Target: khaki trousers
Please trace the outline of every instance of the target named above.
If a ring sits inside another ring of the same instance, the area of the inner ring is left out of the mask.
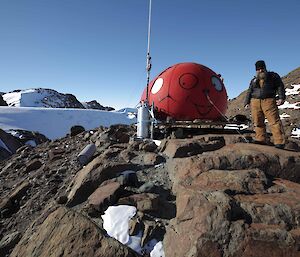
[[[276,104],[276,99],[272,98],[262,99],[255,99],[251,98],[251,109],[252,119],[254,124],[256,136],[255,138],[257,141],[266,142],[266,131],[265,118],[267,118],[273,137],[274,144],[285,144],[285,136],[281,120],[280,120],[278,108]]]

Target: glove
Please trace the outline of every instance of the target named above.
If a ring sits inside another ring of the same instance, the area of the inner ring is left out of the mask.
[[[279,106],[283,104],[284,102],[284,100],[283,99],[280,99],[276,100],[277,107],[278,106]]]

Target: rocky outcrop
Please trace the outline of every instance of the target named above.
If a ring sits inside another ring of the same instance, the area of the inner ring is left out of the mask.
[[[251,144],[236,143],[236,144],[227,145],[219,150],[198,155],[186,158],[177,158],[169,160],[168,167],[170,176],[174,183],[173,188],[175,192],[179,183],[191,184],[194,179],[204,172],[214,169],[227,170],[251,169],[256,168],[263,170],[266,175],[288,179],[295,182],[300,182],[300,174],[298,173],[300,162],[300,154],[297,152],[286,151],[280,150],[270,146],[266,146]]]
[[[0,129],[0,161],[8,158],[13,154],[14,154],[18,151],[19,151],[23,150],[26,145],[33,146],[49,141],[45,136],[37,132],[34,132],[22,130],[9,130],[8,133],[3,130]]]
[[[121,163],[117,163],[115,164],[111,163],[107,163],[105,158],[102,156],[97,157],[81,170],[79,171],[71,184],[70,191],[68,195],[68,205],[73,206],[83,202],[93,193],[102,182],[111,178],[116,177],[120,173],[127,170],[137,170],[137,166],[133,164]]]
[[[166,256],[254,256],[265,256],[267,251],[269,256],[298,256],[300,243],[298,235],[299,228],[300,200],[299,195],[300,185],[284,179],[274,179],[278,177],[300,182],[297,172],[294,168],[298,169],[300,153],[278,150],[272,147],[238,143],[232,145],[228,145],[216,151],[185,158],[168,159],[168,169],[173,182],[173,189],[176,194],[176,216],[168,226],[164,241]]]
[[[7,106],[6,100],[5,102],[1,94],[0,95],[0,106]]]
[[[253,252],[257,256],[265,256],[265,252],[262,246],[265,245],[271,250],[271,256],[298,256],[299,240],[297,236],[298,227],[297,220],[299,217],[299,195],[296,195],[300,188],[300,185],[285,180],[273,181],[274,185],[272,189],[267,190],[264,177],[262,181],[258,180],[254,187],[247,181],[242,180],[233,182],[229,175],[222,178],[222,185],[216,182],[216,188],[211,185],[208,189],[206,185],[197,187],[193,186],[189,186],[179,187],[176,200],[177,210],[176,217],[168,228],[164,241],[166,256],[252,256]],[[208,245],[214,255],[204,255]],[[284,189],[285,192],[273,192],[277,186]],[[244,170],[244,175],[248,173],[249,177],[253,176],[253,171]],[[238,188],[244,189],[232,192],[232,183]],[[220,173],[217,171],[210,171],[210,173]],[[287,201],[282,199],[290,199]]]
[[[165,142],[162,149],[163,153],[167,155],[170,158],[178,158],[187,157],[203,153],[203,152],[212,151],[222,148],[225,144],[224,138],[222,137],[206,138],[202,137],[200,138],[189,140],[183,139],[173,140],[169,140]]]
[[[95,100],[91,100],[93,101],[85,102],[82,103],[86,109],[95,109],[107,111],[111,111],[116,110],[112,107],[106,106],[105,107],[100,104]]]
[[[129,237],[128,244],[133,243],[140,248],[133,248],[140,253],[149,254],[156,242],[160,241],[157,248],[162,247],[161,241],[167,257],[190,256],[248,257],[253,256],[273,256],[298,256],[300,247],[300,194],[299,175],[300,155],[298,143],[294,142],[293,151],[282,150],[267,146],[245,143],[244,135],[251,141],[251,134],[214,134],[200,135],[187,139],[164,139],[159,146],[148,140],[136,141],[129,138],[134,134],[134,127],[119,125],[80,133],[57,140],[43,143],[34,148],[27,146],[22,147],[6,162],[0,162],[0,180],[6,183],[0,183],[0,252],[6,255],[13,251],[12,256],[139,256],[125,246],[106,235],[103,215],[109,208],[128,207],[136,210],[135,214],[128,222]],[[79,152],[90,144],[94,144],[95,151],[85,166],[78,160]],[[119,229],[116,221],[113,226]]]
[[[25,233],[21,240],[15,248],[10,256],[13,257],[26,256],[37,257],[46,256],[50,257],[65,256],[96,256],[103,257],[101,256],[114,257],[118,256],[131,257],[138,256],[134,251],[121,244],[116,240],[105,236],[105,231],[101,229],[88,219],[82,215],[69,209],[62,207],[60,207],[48,216],[42,224],[38,226],[32,225]]]
[[[8,133],[7,134],[4,130],[0,129],[0,139],[2,142],[2,144],[0,144],[0,148],[4,149],[3,150],[3,152],[0,152],[0,160],[4,160],[5,159],[9,156],[14,153],[16,153],[17,149],[21,147],[22,145],[23,144],[14,137]]]

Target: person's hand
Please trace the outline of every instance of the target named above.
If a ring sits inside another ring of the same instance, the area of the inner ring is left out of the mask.
[[[276,100],[277,107],[278,106],[279,106],[283,104],[284,102],[284,100],[283,99],[280,99]]]
[[[249,108],[249,104],[247,104],[243,107],[246,109],[248,109]]]

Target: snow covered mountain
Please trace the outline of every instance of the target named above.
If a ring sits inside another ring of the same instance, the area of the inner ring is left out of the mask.
[[[66,108],[87,109],[114,110],[114,108],[110,107],[105,107],[100,104],[94,100],[89,102],[85,102],[81,103],[74,95],[70,94],[64,94],[56,91],[52,89],[38,88],[31,88],[33,89],[19,90],[15,90],[8,93],[4,93],[2,97],[9,107],[34,107],[57,108]]]
[[[115,124],[132,124],[136,122],[136,120],[134,116],[127,112],[111,112],[107,111],[84,109],[60,108],[21,107],[14,108],[8,107],[0,107],[0,128],[6,131],[17,130],[36,131],[44,135],[48,138],[52,140],[63,137],[69,132],[71,127],[77,125],[83,126],[87,130],[93,129],[100,126],[108,127]]]
[[[3,95],[3,99],[7,102],[8,106],[21,107],[45,107],[50,108],[48,107],[55,108],[79,108],[84,109],[84,106],[78,101],[74,95],[70,94],[63,94],[51,89],[37,88],[32,88],[34,89],[17,90],[7,93]]]

